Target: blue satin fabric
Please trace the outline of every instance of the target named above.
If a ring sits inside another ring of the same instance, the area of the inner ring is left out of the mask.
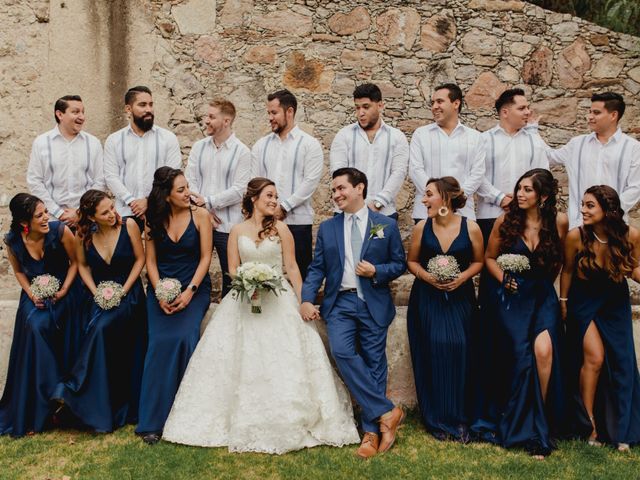
[[[55,304],[47,301],[47,309],[38,309],[23,290],[21,293],[15,323],[6,384],[0,404],[0,434],[9,434],[13,436],[22,436],[29,432],[40,432],[50,426],[50,418],[51,412],[49,402],[52,391],[61,378],[66,351],[69,345],[65,343],[65,332],[78,321],[72,307],[78,300],[77,287],[72,287],[67,295]],[[45,238],[43,260],[34,260],[28,252],[20,235],[12,232],[7,235],[6,242],[21,266],[23,272],[30,281],[38,275],[47,274],[55,276],[62,284],[66,277],[69,265],[69,259],[61,242],[64,226],[60,221],[49,222],[50,229]]]
[[[471,325],[477,313],[477,305],[472,282],[468,281],[452,292],[446,293],[416,278],[411,291],[407,315],[407,324],[418,402],[423,422],[429,432],[440,439],[451,438],[463,441],[468,441],[468,431],[470,400]],[[468,234],[467,219],[463,217],[459,234],[454,240],[446,254],[456,258],[461,271],[467,269],[473,258],[473,248]],[[427,219],[423,232],[420,253],[420,262],[425,270],[430,258],[444,253],[432,228],[432,221]]]
[[[144,366],[137,433],[161,432],[172,405],[176,393],[191,356],[198,342],[201,323],[210,304],[211,282],[207,273],[186,309],[168,316],[161,309],[150,284],[147,290],[148,332],[149,341]],[[200,258],[200,237],[192,218],[183,236],[175,243],[165,234],[155,240],[157,262],[160,278],[176,278],[181,282],[183,290],[187,288],[197,268]]]
[[[605,359],[601,370],[596,392],[594,411],[596,430],[600,441],[615,444],[622,443],[635,444],[640,443],[640,380],[633,340],[632,317],[628,285],[626,281],[615,283],[603,272],[591,276],[588,280],[581,279],[574,275],[569,295],[567,329],[567,380],[571,403],[570,434],[587,437],[592,433],[592,425],[581,398],[579,388],[579,376],[583,361],[583,339],[589,325],[593,320],[601,337],[605,351]]]
[[[143,287],[139,278],[117,308],[103,310],[95,304],[90,293],[86,291],[86,301],[84,328],[81,348],[74,365],[64,381],[58,384],[51,397],[57,400],[63,400],[72,413],[85,425],[97,431],[108,432],[120,427],[127,423],[137,423],[139,395],[146,342],[146,307]],[[86,258],[96,285],[103,281],[113,281],[123,285],[126,281],[135,262],[135,256],[126,225],[123,225],[110,263],[106,263],[96,250],[92,243],[86,251]]]

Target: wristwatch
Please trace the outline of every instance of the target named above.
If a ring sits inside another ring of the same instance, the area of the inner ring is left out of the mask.
[[[374,200],[374,205],[376,209],[382,209],[384,205],[380,202],[377,199],[375,202]]]
[[[188,288],[194,293],[198,290],[198,286],[194,284],[190,284]]]

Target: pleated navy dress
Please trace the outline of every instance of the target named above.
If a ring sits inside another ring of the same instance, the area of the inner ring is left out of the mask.
[[[96,304],[88,291],[85,325],[80,351],[73,367],[63,382],[58,384],[52,396],[57,401],[62,400],[74,416],[86,426],[100,432],[109,432],[128,423],[137,423],[140,387],[146,342],[146,308],[144,290],[139,278],[118,306],[104,311]],[[124,285],[135,262],[134,250],[125,224],[123,223],[110,263],[105,262],[92,243],[85,251],[87,263],[90,268],[96,285],[103,281],[112,281]]]
[[[476,299],[472,281],[468,281],[452,292],[444,292],[416,278],[411,291],[407,315],[407,326],[418,402],[423,422],[427,430],[439,439],[454,439],[467,442],[471,391],[469,387],[471,350],[470,334],[471,324],[477,312]],[[466,217],[462,217],[460,231],[447,252],[443,252],[439,242],[433,231],[431,218],[426,220],[421,241],[420,263],[426,270],[429,258],[444,254],[455,257],[462,272],[467,269],[473,258],[473,249],[468,232]]]
[[[48,301],[45,309],[38,309],[25,292],[21,291],[10,354],[6,385],[0,403],[0,434],[9,434],[16,437],[22,436],[30,432],[41,432],[50,426],[51,410],[49,400],[56,384],[61,380],[66,348],[64,334],[71,317],[73,304],[78,301],[76,289],[72,287],[67,295],[55,303]],[[55,276],[62,285],[66,277],[69,266],[69,259],[61,241],[65,226],[62,222],[54,221],[49,223],[50,229],[44,240],[44,257],[39,260],[34,259],[27,250],[20,234],[11,231],[6,237],[5,242],[16,258],[29,281],[40,275],[47,274]]]
[[[166,315],[160,307],[150,283],[147,292],[148,330],[148,350],[145,358],[137,433],[156,433],[162,431],[189,360],[198,342],[201,323],[210,304],[211,282],[207,273],[187,308],[171,315]],[[183,290],[187,288],[197,268],[200,258],[200,236],[192,217],[187,228],[178,242],[172,241],[166,233],[155,239],[156,257],[160,278],[176,278],[181,282]]]

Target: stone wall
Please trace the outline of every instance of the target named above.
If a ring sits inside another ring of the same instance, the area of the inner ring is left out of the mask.
[[[543,120],[542,135],[555,146],[586,130],[585,116],[592,92],[610,89],[621,92],[630,103],[622,127],[636,137],[640,136],[640,39],[612,32],[571,16],[549,12],[520,0],[490,0],[372,1],[362,5],[353,0],[330,1],[212,0],[4,0],[0,8],[0,131],[0,162],[5,173],[0,194],[0,219],[6,219],[8,198],[25,188],[25,173],[32,138],[53,125],[52,106],[54,99],[69,92],[83,95],[87,109],[86,129],[102,139],[125,123],[121,100],[127,85],[148,84],[154,92],[157,123],[176,131],[186,157],[192,144],[203,136],[199,122],[208,98],[220,94],[233,100],[240,111],[235,125],[238,136],[249,145],[268,131],[264,105],[266,94],[285,85],[299,96],[298,120],[302,127],[319,138],[327,149],[338,128],[352,121],[352,91],[357,82],[372,81],[381,86],[386,101],[385,118],[410,136],[415,128],[432,120],[427,101],[435,84],[454,80],[467,92],[467,109],[462,120],[483,131],[494,124],[493,100],[505,87],[523,85]],[[412,188],[408,182],[398,198],[404,236],[409,234]],[[331,214],[328,181],[323,182],[314,199],[319,221]],[[0,258],[0,287],[10,286],[11,296],[16,294],[5,257]],[[564,183],[563,172],[556,172]]]

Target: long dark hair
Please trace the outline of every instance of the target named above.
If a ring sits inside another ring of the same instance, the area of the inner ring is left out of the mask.
[[[86,250],[91,244],[94,231],[93,231],[95,223],[88,218],[91,216],[95,216],[97,208],[100,202],[106,198],[113,199],[111,195],[105,192],[99,190],[91,189],[84,193],[80,199],[78,214],[79,217],[77,234],[83,241]],[[113,228],[117,228],[122,223],[120,215],[116,212],[116,221]]]
[[[607,234],[607,245],[610,258],[606,259],[604,269],[610,278],[616,282],[621,282],[625,276],[630,276],[638,260],[633,255],[633,246],[629,240],[629,228],[623,218],[624,214],[618,194],[612,187],[605,185],[597,185],[587,189],[585,194],[592,194],[604,212],[604,217],[601,222]],[[578,261],[578,268],[587,275],[604,270],[597,265],[594,244],[595,237],[592,225],[583,225],[580,230],[583,248],[581,257]]]
[[[148,204],[146,214],[146,223],[149,228],[149,238],[160,237],[166,233],[166,227],[168,223],[171,210],[169,204],[166,199],[171,193],[175,179],[180,176],[184,175],[182,170],[173,168],[166,166],[158,168],[155,172],[152,189],[148,197]]]
[[[272,180],[262,177],[257,177],[250,180],[247,186],[246,192],[243,197],[242,204],[242,212],[245,219],[250,218],[254,212],[254,208],[253,199],[258,197],[265,188],[269,186],[275,186],[275,184]],[[265,216],[262,222],[262,229],[258,232],[258,237],[261,241],[266,235],[277,235],[277,230],[275,227],[276,220],[274,216]]]
[[[526,225],[526,211],[520,208],[517,201],[517,192],[523,179],[529,178],[538,197],[538,207],[541,220],[541,228],[539,234],[539,243],[534,252],[532,259],[536,266],[550,274],[557,275],[562,263],[563,251],[556,224],[557,208],[558,183],[549,170],[538,168],[527,171],[522,175],[516,183],[513,196],[503,222],[499,229],[501,244],[501,254],[512,248],[524,233]],[[548,197],[543,201],[541,200],[544,196]]]
[[[27,193],[17,193],[11,200],[9,204],[9,208],[12,216],[10,230],[15,234],[20,234],[23,229],[21,222],[25,222],[30,224],[38,204],[44,203],[37,197]]]

